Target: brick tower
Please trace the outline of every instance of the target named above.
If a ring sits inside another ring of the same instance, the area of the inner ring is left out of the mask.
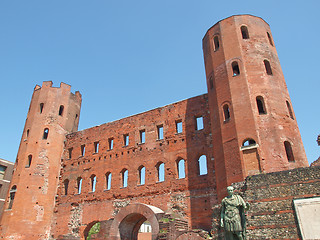
[[[308,166],[308,163],[286,85],[272,37],[269,25],[261,18],[248,15],[240,15],[227,18],[217,23],[209,29],[203,39],[203,46],[209,101],[209,106],[214,147],[215,169],[219,199],[225,194],[224,190],[226,186],[232,183],[241,181],[247,176],[260,173],[279,171],[300,167]]]
[[[52,87],[52,82],[48,81],[43,83],[42,87],[38,86],[35,87],[28,113],[16,161],[14,173],[10,187],[9,196],[4,206],[5,211],[1,220],[2,234],[5,239],[49,239],[50,229],[52,219],[54,212],[54,203],[57,190],[58,181],[61,165],[61,155],[63,151],[65,138],[66,134],[77,130],[78,126],[81,102],[81,95],[78,91],[74,94],[70,92],[71,87],[69,85],[62,83],[59,88]]]

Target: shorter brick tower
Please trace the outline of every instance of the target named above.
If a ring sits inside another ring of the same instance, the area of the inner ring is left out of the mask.
[[[272,37],[269,25],[261,18],[248,15],[240,15],[227,18],[219,22],[209,29],[203,39],[203,47],[206,72],[214,149],[215,169],[219,199],[225,194],[224,190],[226,186],[232,183],[241,181],[247,176],[261,173],[278,171],[308,166],[307,160],[298,127],[292,107],[291,102]]]
[[[66,134],[77,130],[78,126],[81,102],[81,95],[78,91],[74,94],[70,92],[71,86],[63,83],[62,82],[59,88],[52,87],[52,82],[48,81],[43,83],[42,87],[37,85],[34,90],[21,141],[18,153],[13,176],[10,186],[10,190],[8,198],[4,206],[5,210],[1,220],[2,234],[5,239],[49,239],[50,227],[54,212],[54,203],[57,190],[58,181],[61,165],[61,157],[64,147],[64,142]]]

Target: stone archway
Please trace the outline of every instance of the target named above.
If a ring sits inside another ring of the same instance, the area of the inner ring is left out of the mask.
[[[137,240],[138,231],[142,223],[147,220],[150,222],[152,230],[152,240],[157,239],[159,232],[159,223],[158,221],[164,213],[162,210],[156,207],[144,204],[129,204],[129,205],[121,209],[114,219],[111,225],[110,229],[109,236],[111,240]]]

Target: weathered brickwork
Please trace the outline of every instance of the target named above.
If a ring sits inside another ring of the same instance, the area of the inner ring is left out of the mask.
[[[220,219],[220,200],[226,195],[225,186],[233,184],[252,205],[248,217],[248,234],[251,239],[299,239],[291,199],[308,197],[319,194],[315,189],[319,189],[318,172],[313,168],[305,168],[308,164],[270,29],[268,24],[260,18],[248,15],[231,16],[219,22],[209,29],[203,39],[203,47],[208,93],[132,116],[77,132],[82,94],[78,92],[71,94],[69,85],[62,83],[59,88],[52,88],[52,82],[44,82],[42,87],[36,86],[32,99],[16,162],[11,188],[13,195],[7,196],[5,206],[6,210],[1,220],[1,236],[5,239],[38,239],[81,240],[87,237],[93,225],[100,222],[100,232],[92,234],[92,239],[137,239],[140,226],[149,221],[151,228],[148,239],[207,239],[211,233],[217,240],[223,236],[219,223]]]

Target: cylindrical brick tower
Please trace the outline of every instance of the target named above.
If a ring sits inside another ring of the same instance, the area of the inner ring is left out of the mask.
[[[52,87],[52,82],[48,81],[43,83],[42,87],[37,85],[34,90],[21,141],[18,153],[13,176],[10,186],[10,191],[4,207],[4,212],[1,220],[2,236],[6,239],[49,239],[50,227],[54,212],[54,205],[61,165],[61,157],[64,147],[64,142],[66,134],[77,131],[81,104],[81,95],[78,91],[74,94],[70,92],[71,86],[63,83],[62,82],[59,88]]]
[[[209,106],[213,138],[216,178],[219,198],[223,197],[225,187],[231,183],[241,181],[247,176],[260,173],[278,171],[308,166],[308,163],[293,109],[269,26],[264,20],[258,17],[247,15],[240,15],[227,18],[219,22],[209,29],[203,39],[203,46],[209,101]]]

